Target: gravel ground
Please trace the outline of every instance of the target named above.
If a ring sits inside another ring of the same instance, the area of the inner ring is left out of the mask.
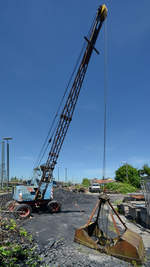
[[[96,194],[90,194],[76,193],[70,192],[60,189],[56,189],[54,193],[55,198],[62,203],[62,209],[61,213],[54,214],[44,213],[33,213],[32,217],[23,222],[22,223],[23,227],[27,229],[33,236],[39,247],[38,253],[42,259],[41,267],[71,267],[76,266],[91,267],[106,266],[110,267],[119,266],[131,266],[131,264],[110,256],[103,254],[74,242],[73,240],[74,238],[75,229],[78,228],[86,223],[93,209],[96,204],[98,198]],[[127,226],[142,235],[146,249],[147,255],[147,262],[143,266],[150,267],[150,233],[144,228],[139,227],[128,221],[123,216],[123,220],[126,220]],[[123,198],[122,195],[115,195],[110,197],[112,202]]]
[[[68,267],[74,267],[78,266],[78,267],[82,266],[87,267],[110,266],[108,267],[117,266],[121,266],[123,267],[130,266],[129,264],[118,259],[113,257],[102,254],[93,250],[91,251],[87,248],[79,245],[77,244],[72,244],[72,246],[68,246],[67,242],[63,240],[56,241],[55,243],[53,239],[52,239],[49,244],[45,247],[42,254],[41,255],[47,265],[51,267],[57,266]]]
[[[4,207],[5,203],[11,200],[12,198],[12,194],[10,193],[2,193],[4,194],[0,194],[0,208]]]

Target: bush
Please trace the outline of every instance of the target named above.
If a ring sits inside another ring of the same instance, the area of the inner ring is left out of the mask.
[[[87,178],[83,178],[82,182],[82,186],[87,187],[91,186],[90,185],[90,180]]]
[[[137,188],[131,185],[126,183],[117,182],[114,182],[110,183],[106,185],[106,189],[111,191],[112,192],[120,193],[124,194],[129,193],[136,192]]]
[[[116,171],[116,175],[115,179],[117,182],[121,182],[125,183],[130,184],[135,187],[139,188],[140,186],[140,177],[137,169],[132,166],[128,164],[126,164],[122,166]]]
[[[34,244],[32,237],[23,227],[19,227],[14,219],[4,218],[0,217],[1,232],[0,241],[0,266],[3,267],[17,267],[21,266],[36,267],[40,266],[41,260],[38,255],[36,249],[36,244]]]

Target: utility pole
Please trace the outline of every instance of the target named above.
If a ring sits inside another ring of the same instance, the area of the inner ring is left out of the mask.
[[[126,177],[128,183],[128,165],[126,161]]]
[[[12,139],[11,137],[5,137],[2,139],[7,141],[7,190],[9,187],[9,140],[13,140]]]
[[[59,166],[58,168],[58,182],[59,180]]]
[[[65,183],[67,183],[67,168],[65,168]]]

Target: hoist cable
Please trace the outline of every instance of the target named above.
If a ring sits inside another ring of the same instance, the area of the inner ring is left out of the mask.
[[[48,133],[41,149],[39,154],[38,159],[36,162],[36,163],[38,167],[43,158],[45,154],[49,144],[49,142],[47,141],[51,140],[54,134],[55,128],[54,130],[51,137],[50,136],[51,133],[54,127],[56,121],[56,117],[57,118],[60,111],[60,109],[61,107],[68,90],[70,84],[74,74],[78,65],[78,63],[82,54],[82,53],[83,47],[78,58],[77,62],[73,71],[70,78],[66,88],[63,96],[62,97],[57,109],[56,113],[54,117],[51,125],[49,129]]]
[[[83,46],[74,69],[72,73],[68,83],[63,96],[59,104],[55,115],[49,130],[46,138],[40,151],[38,158],[38,160],[37,160],[35,165],[39,166],[40,163],[43,158],[46,151],[48,147],[49,143],[48,144],[49,138],[50,138],[51,140],[54,133],[53,131],[53,133],[51,137],[51,139],[50,136],[50,135],[54,127],[56,119],[57,118],[61,107],[68,90],[70,84],[75,72],[77,67],[79,63],[80,58],[81,58],[84,47],[85,46]]]
[[[86,42],[84,42],[84,43],[79,56],[77,60],[77,62],[74,69],[70,79],[67,85],[66,90],[60,105],[59,109],[59,111],[63,101],[68,89],[70,84],[72,80],[76,70],[79,64],[81,58],[83,54],[84,48],[85,50]],[[93,28],[93,26],[95,22],[95,16],[94,18],[91,25],[90,29],[88,33],[88,37],[87,35],[88,39],[91,34],[91,32]],[[52,134],[51,139],[53,138],[55,132],[59,122],[58,120],[57,124],[54,129]],[[57,114],[58,116],[58,111]]]
[[[109,219],[110,207],[108,204],[108,202],[106,202],[107,204],[107,208],[106,217],[106,221],[105,225],[106,229],[106,236],[108,236],[108,223]]]
[[[46,138],[42,148],[40,152],[39,162],[38,166],[39,165],[44,156],[49,145],[49,140],[51,141],[55,132],[55,131],[57,127],[57,124],[55,128],[54,127],[56,120],[56,119],[58,116],[63,102],[66,95],[71,82],[78,65],[84,49],[84,46],[83,46],[74,69],[72,73],[68,83],[63,96],[61,100],[55,115],[50,128],[49,130]],[[52,131],[53,129],[53,132],[51,136],[50,138],[50,135]],[[46,147],[46,145],[47,141],[48,143]],[[41,155],[41,153],[42,154],[42,158]],[[42,151],[44,150],[44,152]],[[43,152],[43,155],[42,153]]]
[[[106,136],[107,120],[107,20],[105,20],[104,25],[104,140],[103,157],[103,179],[107,178],[105,177],[106,173]]]
[[[57,128],[57,124],[55,128],[54,127],[56,121],[57,116],[58,117],[60,110],[61,107],[68,90],[69,87],[74,75],[76,70],[78,66],[84,50],[86,45],[86,42],[84,42],[84,43],[78,58],[74,69],[72,73],[66,88],[63,96],[61,100],[55,115],[49,130],[46,138],[41,149],[37,159],[35,163],[34,162],[34,167],[39,166],[48,148],[49,144],[48,140],[52,140],[53,137],[56,129]],[[88,35],[89,36],[94,23],[95,18],[94,18],[89,32]],[[50,135],[52,131],[53,130],[53,132],[51,137],[50,139]],[[54,130],[52,129],[54,128]]]
[[[66,88],[63,96],[61,100],[59,106],[58,104],[58,108],[51,125],[46,138],[41,149],[37,159],[35,163],[34,162],[34,167],[39,166],[48,148],[49,144],[48,140],[49,141],[52,140],[53,137],[58,124],[57,124],[55,128],[54,127],[56,121],[57,116],[58,117],[60,110],[61,107],[68,90],[69,87],[74,75],[76,70],[78,66],[82,55],[86,45],[85,41],[84,43],[78,58],[74,69],[72,73]],[[90,34],[94,24],[95,19],[95,15],[91,25],[90,29],[88,33],[88,38]],[[52,130],[53,130],[52,136],[50,137]],[[54,131],[53,129],[54,128]]]
[[[91,32],[93,28],[96,18],[96,16],[94,15],[91,26],[88,33],[87,37],[89,40],[89,38],[91,34]]]

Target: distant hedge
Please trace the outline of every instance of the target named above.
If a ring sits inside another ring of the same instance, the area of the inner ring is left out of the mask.
[[[136,192],[137,190],[138,189],[130,184],[118,182],[113,182],[111,183],[110,183],[106,185],[106,189],[112,191],[112,192],[121,193],[125,194],[128,193]]]

